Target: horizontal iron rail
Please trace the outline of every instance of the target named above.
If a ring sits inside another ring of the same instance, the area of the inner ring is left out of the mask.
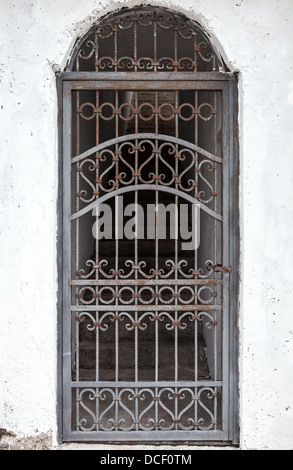
[[[155,81],[209,81],[231,81],[234,77],[232,73],[214,72],[113,72],[95,72],[63,72],[59,75],[58,79],[62,81],[94,81],[92,80],[101,81],[119,81],[124,80],[131,81],[133,80],[138,81],[142,80]]]
[[[96,312],[99,311],[115,312],[117,311],[121,312],[134,311],[145,311],[149,313],[156,311],[162,311],[160,312],[169,311],[182,311],[186,312],[193,311],[218,311],[224,308],[220,305],[164,305],[137,305],[113,305],[110,304],[106,305],[85,305],[71,306],[71,311],[83,311],[81,312],[92,311]]]
[[[204,381],[140,381],[136,381],[132,382],[128,381],[74,381],[73,380],[71,384],[72,388],[102,388],[106,387],[113,388],[125,388],[129,387],[142,389],[146,387],[149,388],[155,387],[159,388],[174,387],[182,388],[186,387],[190,388],[209,387],[222,387],[222,381],[203,380]]]
[[[147,286],[162,285],[166,286],[175,285],[215,285],[222,284],[222,279],[178,279],[178,280],[166,278],[167,279],[154,280],[156,279],[110,279],[88,280],[72,280],[70,285],[91,286],[119,285],[124,286],[132,285]]]
[[[116,80],[108,80],[104,81],[74,81],[68,82],[72,90],[118,90],[146,90],[150,91],[159,90],[199,90],[197,91],[206,90],[219,91],[223,90],[228,82],[218,81],[209,82],[201,81],[188,81],[176,80],[170,81],[158,80],[154,81],[140,80],[127,80],[123,81],[122,78],[119,82]]]
[[[194,441],[227,441],[227,434],[223,431],[215,431],[211,430],[209,431],[114,431],[110,432],[102,431],[88,431],[90,432],[82,431],[73,431],[68,433],[64,433],[63,438],[64,441],[85,441],[83,442],[92,441],[100,441],[109,442],[118,441],[116,442],[127,441],[146,441],[151,440],[152,442],[157,441]]]

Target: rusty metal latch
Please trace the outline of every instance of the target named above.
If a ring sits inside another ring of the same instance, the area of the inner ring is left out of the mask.
[[[207,268],[209,271],[213,270],[215,272],[229,273],[232,272],[232,267],[228,265],[229,266],[223,266],[220,264],[209,264],[207,267]]]

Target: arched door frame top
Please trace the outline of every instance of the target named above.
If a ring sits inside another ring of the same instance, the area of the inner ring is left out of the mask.
[[[133,71],[137,72],[150,71],[160,72],[165,71],[197,71],[228,72],[228,69],[217,47],[213,44],[201,25],[196,21],[188,18],[182,14],[163,7],[149,6],[140,6],[129,9],[123,9],[109,14],[95,22],[76,42],[66,68],[66,72],[83,71],[102,72],[106,69],[113,72],[123,71],[128,72]],[[119,42],[125,40],[125,33],[133,42],[133,52],[119,51]],[[153,50],[147,49],[148,54],[140,55],[141,46],[140,39],[145,41],[145,34],[148,34],[148,40],[153,39]],[[160,35],[162,31],[168,35],[168,42],[169,54],[165,55],[163,50],[160,51]],[[188,46],[191,46],[188,54],[181,52],[188,50]],[[174,50],[170,54],[170,46]],[[112,47],[108,44],[113,40]]]

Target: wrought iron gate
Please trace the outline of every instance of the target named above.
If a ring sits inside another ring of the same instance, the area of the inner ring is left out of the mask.
[[[142,441],[159,441],[232,440],[235,434],[234,417],[235,368],[233,364],[235,299],[231,302],[231,289],[235,280],[235,258],[230,239],[234,224],[231,201],[233,174],[233,76],[223,72],[223,64],[198,25],[164,9],[139,8],[111,16],[92,28],[78,44],[68,69],[59,79],[62,102],[63,136],[62,162],[63,170],[63,233],[62,376],[63,440]],[[200,206],[200,243],[198,248],[185,250],[179,224],[181,207],[187,207],[190,221],[195,203]],[[105,239],[98,235],[98,208],[106,203],[112,213],[112,223],[106,228],[112,236]],[[149,236],[150,219],[138,216],[138,206],[145,215],[147,207],[153,207],[153,235]],[[165,210],[166,230],[164,240],[159,237],[160,209]],[[134,226],[133,237],[127,238],[122,229],[127,222]],[[125,43],[130,51],[130,40],[134,46],[132,56],[125,55]],[[170,204],[178,209],[171,224]],[[153,45],[145,43],[150,36]],[[131,212],[124,212],[127,204]]]

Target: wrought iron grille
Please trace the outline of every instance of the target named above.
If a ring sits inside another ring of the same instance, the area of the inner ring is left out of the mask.
[[[76,71],[110,71],[114,72],[121,71],[152,71],[156,72],[167,71],[213,71],[224,70],[222,60],[213,48],[208,37],[196,22],[190,20],[177,13],[154,7],[148,8],[144,7],[126,11],[107,16],[104,20],[93,26],[85,37],[79,42],[77,56],[72,60],[71,67]]]
[[[63,241],[64,255],[64,278],[69,280],[70,292],[65,280],[63,295],[63,439],[68,440],[226,440],[230,439],[229,406],[229,337],[230,325],[229,302],[229,269],[221,267],[229,264],[229,220],[230,142],[229,89],[226,75],[217,76],[217,81],[199,80],[196,72],[199,66],[218,70],[220,62],[203,32],[194,24],[179,15],[157,9],[142,8],[110,17],[95,25],[79,43],[71,62],[75,73],[63,77],[64,141],[63,151],[64,221]],[[195,202],[200,205],[200,244],[198,249],[182,250],[183,237],[178,228],[181,204],[186,204],[190,218]],[[147,218],[138,220],[137,212],[132,222],[136,228],[131,239],[125,237],[121,217],[127,204],[145,209],[151,204],[154,208],[154,237],[147,237]],[[113,238],[101,239],[97,234],[97,216],[94,210],[106,201],[113,213],[110,229]],[[179,210],[175,224],[171,227],[171,214],[166,215],[167,227],[164,241],[159,236],[159,208],[171,205]],[[158,41],[162,30],[169,51],[171,34],[174,40],[173,57],[159,52]],[[153,35],[152,54],[143,50],[142,46],[149,34]],[[156,71],[173,71],[172,79],[162,80]],[[130,37],[133,42],[133,56],[124,56],[123,47],[130,49]],[[140,74],[139,82],[131,73],[150,69],[150,75]],[[180,69],[190,76],[184,82],[177,73]],[[94,71],[81,81],[82,70]],[[130,71],[129,80],[119,70]],[[101,71],[111,72],[106,79]]]

